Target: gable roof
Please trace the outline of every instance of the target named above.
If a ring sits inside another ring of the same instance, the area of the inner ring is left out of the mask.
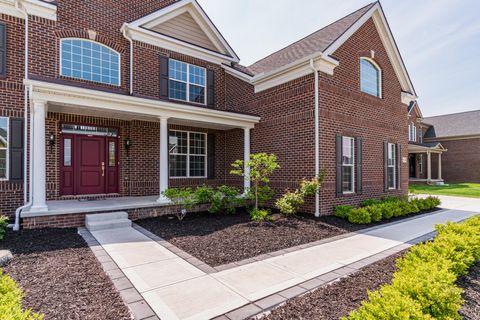
[[[423,118],[423,116],[420,108],[417,101],[416,100],[412,100],[414,101],[411,101],[407,108],[409,116],[413,112],[411,111],[416,110],[417,114],[418,117]]]
[[[260,60],[249,66],[248,69],[255,74],[266,73],[289,64],[318,52],[322,52],[326,49],[345,32],[362,16],[376,4],[372,3],[344,17],[296,42]]]
[[[480,135],[480,110],[475,111],[471,111],[459,113],[424,118],[424,122],[432,126],[426,131],[426,138],[433,138],[454,137],[465,136]]]

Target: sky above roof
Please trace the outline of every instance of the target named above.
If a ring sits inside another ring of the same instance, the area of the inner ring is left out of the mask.
[[[480,10],[480,1],[476,0],[401,0],[382,0],[382,5],[395,38],[418,95],[419,103],[424,116],[429,116],[480,109],[480,20],[477,15]],[[242,64],[249,65],[317,30],[368,4],[371,0],[197,0],[229,43],[240,57]]]

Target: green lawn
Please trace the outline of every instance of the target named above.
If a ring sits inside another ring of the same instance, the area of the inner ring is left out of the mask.
[[[410,193],[419,194],[441,195],[454,196],[467,197],[476,198],[480,198],[480,184],[468,183],[462,183],[460,184],[451,184],[442,186],[420,185],[410,184],[409,189]]]

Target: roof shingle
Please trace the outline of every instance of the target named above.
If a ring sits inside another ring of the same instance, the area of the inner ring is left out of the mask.
[[[458,136],[480,135],[480,109],[475,111],[471,111],[460,113],[437,116],[424,118],[424,122],[432,126],[426,131],[426,137],[431,138],[451,137]]]

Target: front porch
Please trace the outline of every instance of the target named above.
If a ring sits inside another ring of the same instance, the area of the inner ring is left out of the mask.
[[[410,142],[408,146],[409,158],[409,183],[441,184],[445,183],[442,177],[442,154],[447,151],[440,143],[412,143]]]
[[[77,224],[85,213],[124,211],[144,217],[164,214],[174,209],[162,193],[171,186],[192,186],[204,184],[227,184],[225,165],[240,157],[246,161],[250,156],[250,140],[251,130],[260,119],[254,116],[157,100],[153,100],[39,81],[30,81],[26,84],[31,87],[31,119],[30,174],[30,204],[19,216],[35,227],[48,220],[66,221],[71,214],[70,224]],[[249,179],[243,181],[243,188],[250,188]],[[188,143],[180,146],[180,141]]]

